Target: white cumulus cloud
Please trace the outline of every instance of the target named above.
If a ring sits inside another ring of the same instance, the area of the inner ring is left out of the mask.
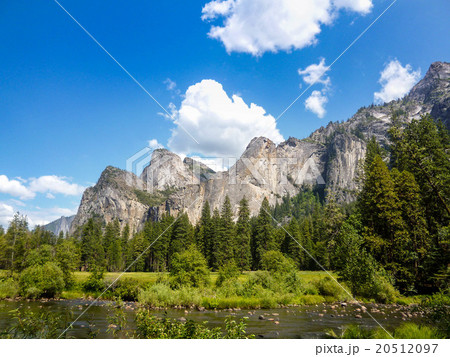
[[[315,114],[320,118],[323,118],[326,113],[325,106],[325,105],[328,101],[328,98],[320,91],[316,91],[318,90],[312,92],[311,96],[305,101],[305,107],[309,110]]]
[[[298,74],[302,77],[303,81],[308,84],[311,85],[318,83],[328,86],[331,84],[330,78],[328,76],[324,76],[329,70],[328,66],[325,65],[325,59],[321,58],[319,64],[312,64],[305,68],[304,70],[300,69],[298,70]]]
[[[339,10],[343,9],[364,15],[370,12],[372,5],[371,0],[263,0],[217,0],[207,3],[202,10],[202,20],[213,21],[223,17],[223,24],[218,26],[213,25],[208,34],[211,38],[221,40],[228,52],[243,52],[258,56],[266,52],[276,52],[280,50],[288,51],[294,49],[300,49],[315,44],[322,26],[332,24],[334,19],[338,16]]]
[[[420,70],[414,71],[411,65],[402,66],[400,62],[396,59],[394,59],[387,64],[381,73],[379,81],[382,87],[380,91],[374,93],[374,99],[375,103],[380,104],[394,100],[405,96],[418,81],[421,75]]]
[[[26,200],[27,199],[31,199],[35,197],[35,193],[25,186],[24,186],[22,182],[17,180],[11,179],[11,180],[5,175],[0,175],[0,193],[3,193]]]
[[[267,113],[262,107],[252,103],[248,106],[239,95],[229,96],[224,90],[221,84],[213,80],[204,80],[189,87],[179,109],[174,112],[176,128],[172,129],[172,134],[167,146],[173,151],[182,155],[195,154],[208,157],[214,156],[221,157],[239,157],[254,136],[265,136],[278,143],[284,140],[276,126],[275,118]],[[183,130],[187,131],[197,139],[197,143]]]
[[[76,196],[82,194],[85,188],[77,184],[68,182],[67,178],[54,175],[49,175],[45,176],[42,176],[38,178],[31,178],[30,181],[29,188],[32,192],[61,194],[65,195]]]
[[[316,90],[306,99],[305,104],[305,108],[310,111],[317,115],[319,118],[323,118],[326,114],[325,105],[328,101],[327,93],[331,85],[331,81],[330,77],[325,74],[329,71],[329,67],[325,63],[325,59],[321,58],[319,63],[310,65],[304,69],[299,69],[298,73],[301,77],[303,81],[311,86],[315,84],[322,85],[322,90],[320,91]]]

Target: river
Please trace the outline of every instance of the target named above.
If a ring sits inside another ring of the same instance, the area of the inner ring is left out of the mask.
[[[208,310],[204,311],[177,309],[154,310],[155,316],[162,316],[166,313],[168,317],[184,320],[189,319],[199,322],[208,321],[208,327],[223,327],[225,318],[231,315],[237,318],[248,317],[247,324],[247,332],[253,334],[258,338],[325,338],[327,330],[334,330],[338,335],[344,325],[357,324],[367,327],[378,327],[377,322],[358,306],[350,304],[343,306],[336,304],[328,304],[260,310],[224,310],[216,311]],[[17,308],[26,308],[36,312],[44,309],[53,313],[65,313],[72,310],[72,320],[76,319],[92,302],[84,300],[52,300],[50,301],[0,301],[0,330],[3,330],[12,324],[10,311]],[[97,338],[112,338],[106,331],[109,323],[107,318],[111,311],[107,302],[99,301],[93,304],[68,332],[68,336],[76,338],[89,338],[89,324],[94,325],[94,330],[98,330]],[[396,305],[364,304],[371,315],[385,328],[390,330],[407,321],[420,322],[420,317],[409,313],[406,307]],[[134,310],[138,307],[133,303],[125,303],[125,309],[128,321],[133,327]]]

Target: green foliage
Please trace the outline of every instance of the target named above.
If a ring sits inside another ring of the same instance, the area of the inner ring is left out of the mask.
[[[432,296],[424,298],[418,307],[418,309],[428,320],[433,326],[437,326],[441,332],[445,334],[446,338],[450,338],[450,292],[447,287],[447,290],[433,294]]]
[[[347,293],[348,289],[344,284],[339,284],[334,280],[327,276],[316,283],[318,290],[320,295],[332,297],[338,300],[347,300],[351,298]]]
[[[224,282],[232,280],[236,280],[239,276],[240,275],[240,271],[234,260],[231,260],[227,262],[221,267],[220,268],[218,273],[219,273],[218,277],[216,281],[216,286],[221,287]]]
[[[275,249],[274,230],[272,223],[272,218],[270,214],[270,208],[269,203],[267,197],[265,197],[261,205],[258,217],[257,216],[255,231],[253,237],[253,247],[252,251],[253,261],[253,268],[258,270],[261,266],[261,259],[265,252]]]
[[[357,232],[361,227],[361,223],[357,216],[351,216],[342,226],[341,230],[336,240],[336,245],[333,260],[340,275],[340,279],[346,283],[350,288],[352,293],[357,296],[371,298],[383,303],[393,302],[398,294],[391,284],[389,276],[375,259],[366,251],[363,238]]]
[[[176,287],[187,286],[200,287],[209,285],[210,280],[209,276],[209,272],[205,258],[201,254],[193,244],[187,250],[182,253],[177,253],[173,256],[170,274],[171,278],[171,286]]]
[[[19,293],[19,287],[18,282],[11,277],[1,276],[0,277],[0,299],[11,298],[15,298]]]
[[[279,251],[272,250],[264,253],[261,259],[261,265],[262,269],[269,271],[272,273],[278,273],[282,274],[291,272],[291,271],[295,270],[295,265],[291,259],[287,258]]]
[[[238,218],[236,225],[236,234],[235,259],[238,266],[241,270],[249,270],[251,266],[251,245],[250,247],[251,237],[250,212],[247,199],[244,197],[240,202]]]
[[[82,285],[82,287],[83,291],[88,292],[99,292],[103,291],[106,287],[106,284],[104,280],[104,270],[101,268],[94,268],[96,269],[92,270],[88,278]]]
[[[333,338],[352,339],[388,339],[392,336],[396,339],[440,339],[444,338],[443,336],[436,328],[424,325],[420,325],[412,323],[406,323],[395,329],[393,333],[389,334],[381,328],[365,328],[359,325],[351,325],[345,327],[340,335],[338,335],[333,331],[329,331],[328,335]]]
[[[46,311],[42,310],[36,313],[25,308],[12,310],[10,313],[12,325],[0,332],[0,338],[17,339],[47,339],[66,338],[66,332],[61,337],[61,335],[68,323],[68,320],[72,320],[70,313],[64,316]]]
[[[114,285],[111,290],[111,293],[114,297],[124,301],[137,301],[139,294],[141,290],[141,285],[137,279],[129,278],[120,278]]]
[[[45,244],[38,248],[29,250],[24,258],[22,265],[23,268],[25,268],[36,265],[42,265],[46,263],[54,260],[54,250],[52,246]]]
[[[253,338],[253,335],[247,335],[245,319],[241,319],[238,323],[231,318],[227,318],[225,322],[225,334],[223,334],[220,328],[209,329],[205,323],[196,323],[190,320],[183,323],[166,317],[160,318],[151,315],[150,310],[142,309],[136,313],[136,334],[138,338],[149,338],[180,339],[210,339],[227,338],[232,339]]]
[[[25,269],[20,275],[19,284],[20,286],[21,294],[29,298],[36,298],[43,297],[52,298],[61,293],[64,287],[64,276],[62,270],[54,263],[48,262],[43,265],[35,265]]]
[[[79,247],[73,240],[65,239],[59,241],[56,247],[56,256],[55,258],[58,265],[62,271],[64,275],[64,280],[66,288],[73,286],[74,282],[73,272],[79,268],[81,255]]]

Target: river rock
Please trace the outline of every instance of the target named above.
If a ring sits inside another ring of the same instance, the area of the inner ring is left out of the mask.
[[[265,320],[266,319],[264,315],[261,315],[257,318],[260,320]]]

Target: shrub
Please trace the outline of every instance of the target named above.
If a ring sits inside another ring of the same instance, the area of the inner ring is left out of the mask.
[[[113,295],[125,301],[136,301],[140,292],[141,288],[140,284],[138,280],[133,278],[124,278],[118,280],[114,286],[112,290]]]
[[[295,263],[290,259],[285,257],[281,252],[277,251],[268,251],[261,257],[261,265],[263,269],[269,271],[273,273],[279,273],[283,274],[288,273],[295,270]]]
[[[19,286],[17,282],[12,278],[2,278],[4,279],[0,279],[0,299],[11,298],[12,298],[16,297],[19,293]]]
[[[301,280],[299,273],[295,270],[290,271],[290,272],[285,274],[283,278],[284,291],[289,292],[287,293],[299,294],[303,293],[305,290],[304,284],[302,278]]]
[[[95,269],[90,273],[88,278],[82,285],[82,287],[83,291],[88,292],[96,292],[103,291],[106,287],[106,285],[104,279],[104,271],[100,269]]]
[[[344,285],[342,284],[341,283],[342,287],[335,281],[329,277],[325,277],[317,282],[316,285],[318,289],[320,295],[333,297],[334,298],[340,300],[347,300],[350,296],[345,292],[349,289]],[[344,287],[346,291],[343,290]]]
[[[150,310],[139,310],[136,316],[136,337],[141,338],[188,339],[208,339],[231,338],[237,339],[248,338],[253,338],[253,335],[247,335],[246,330],[246,320],[242,319],[237,322],[228,317],[225,322],[225,334],[223,334],[220,328],[209,329],[205,323],[196,323],[190,320],[184,323],[166,317],[160,318],[151,315]]]
[[[140,303],[148,305],[154,307],[166,307],[170,306],[175,305],[175,295],[172,289],[168,285],[164,284],[159,284],[157,283],[144,290],[140,291],[138,295],[138,300]]]
[[[444,338],[444,335],[435,328],[424,325],[419,325],[412,323],[405,323],[394,331],[394,337],[400,339],[437,339]]]
[[[225,281],[231,280],[235,280],[239,277],[240,273],[240,271],[234,260],[231,260],[226,263],[219,269],[218,273],[218,277],[216,281],[216,286],[220,287]]]
[[[45,244],[40,247],[29,251],[26,256],[23,263],[23,267],[25,268],[37,265],[44,265],[45,263],[53,261],[53,253],[54,251],[52,246],[47,244]]]
[[[31,298],[47,297],[51,298],[62,292],[64,285],[63,273],[57,265],[51,262],[48,262],[43,265],[38,265],[32,266],[26,269],[21,273],[19,281],[20,288],[22,295]]]
[[[441,331],[449,338],[450,336],[450,290],[437,293],[423,299],[418,308],[424,315],[430,323],[437,327]]]
[[[209,285],[210,281],[210,275],[206,261],[202,254],[192,245],[189,249],[182,253],[178,253],[174,254],[172,261],[170,274],[171,278],[171,286],[175,288],[179,288],[183,286],[201,287]]]

